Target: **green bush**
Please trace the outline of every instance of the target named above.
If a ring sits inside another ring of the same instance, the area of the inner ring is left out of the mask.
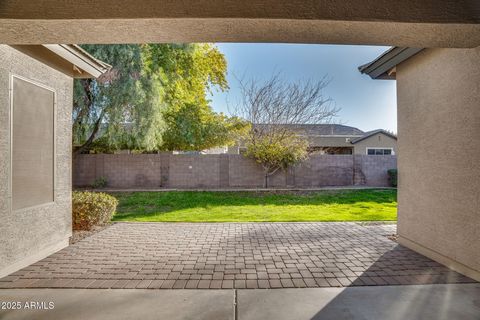
[[[89,192],[73,192],[72,197],[72,221],[74,230],[90,230],[92,226],[104,224],[109,222],[115,212],[118,202],[116,198],[105,193]]]
[[[390,185],[393,187],[397,187],[397,176],[398,172],[397,169],[389,169],[387,172],[389,177]]]
[[[107,186],[107,179],[105,177],[101,176],[101,177],[96,178],[91,186],[95,189],[99,188],[103,188]]]

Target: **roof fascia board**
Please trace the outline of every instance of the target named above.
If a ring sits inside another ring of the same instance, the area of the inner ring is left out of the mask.
[[[382,134],[387,136],[393,139],[397,140],[397,137],[383,130],[379,131],[373,132],[369,134],[367,134],[365,135],[352,141],[351,140],[351,144],[355,144],[359,142],[369,138],[376,135],[377,134]]]
[[[368,75],[373,79],[395,79],[394,75],[388,75],[388,71],[395,67],[402,62],[408,59],[422,50],[424,49],[422,48],[396,47],[390,49],[376,59],[369,63],[365,65],[359,67],[359,71]]]
[[[66,60],[70,62],[79,68],[87,73],[92,77],[97,78],[109,69],[107,67],[103,66],[96,61],[80,52],[72,50],[68,45],[52,44],[44,44],[43,46],[56,54]],[[81,78],[85,76],[80,75]]]
[[[299,134],[299,136],[319,137],[336,138],[358,138],[364,136],[359,134],[355,135],[327,135],[309,134]]]

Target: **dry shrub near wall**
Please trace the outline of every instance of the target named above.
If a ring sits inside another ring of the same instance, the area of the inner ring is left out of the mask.
[[[90,230],[93,226],[108,223],[111,219],[115,211],[118,204],[118,200],[112,196],[105,193],[93,192],[73,192],[72,197],[72,218],[73,230]]]

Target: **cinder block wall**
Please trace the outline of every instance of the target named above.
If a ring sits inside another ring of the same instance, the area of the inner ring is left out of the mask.
[[[217,155],[183,155],[161,154],[121,154],[101,155],[78,155],[74,162],[74,185],[78,187],[90,186],[97,177],[105,177],[110,188],[236,188],[253,188],[264,187],[264,177],[262,167],[253,160],[240,155],[221,154]],[[269,187],[296,187],[300,188],[334,186],[342,186],[361,185],[382,187],[389,186],[387,173],[388,169],[396,168],[396,156],[336,155],[313,155],[310,159],[290,169],[286,172],[280,170],[269,178]]]
[[[378,156],[358,155],[354,155],[355,177],[355,184],[360,185],[365,184],[371,186],[390,186],[388,179],[386,179],[387,175],[387,170],[397,168],[397,156]]]
[[[397,67],[398,133],[399,161],[398,230],[401,243],[466,274],[480,281],[480,48],[472,49],[426,49]]]
[[[67,245],[72,232],[71,225],[71,118],[73,80],[69,77],[18,51],[6,45],[0,45],[0,222],[0,277],[38,260]],[[23,77],[56,89],[56,117],[55,158],[56,162],[55,177],[54,203],[13,211],[11,207],[11,192],[9,184],[11,168],[10,119],[10,109],[9,84],[11,74]]]
[[[219,187],[220,182],[219,171],[220,166],[219,155],[207,155],[203,156],[191,155],[172,155],[170,159],[169,176],[167,186],[185,188],[197,187],[200,188],[210,188]]]
[[[353,184],[354,171],[353,164],[353,156],[349,155],[314,155],[304,162],[300,164],[293,169],[293,186],[306,187],[340,186],[348,186]]]

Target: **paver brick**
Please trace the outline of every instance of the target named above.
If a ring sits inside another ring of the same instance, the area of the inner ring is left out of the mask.
[[[296,279],[292,279],[292,281],[295,287],[300,288],[305,288],[306,286],[306,285],[303,279],[302,279],[294,278]]]
[[[246,281],[244,280],[235,280],[234,283],[234,287],[237,289],[242,289],[246,288]]]
[[[354,223],[186,223],[117,223],[50,256],[0,280],[0,288],[101,288],[200,289],[326,287],[347,286],[453,283],[465,283],[474,281],[443,266],[388,239],[383,235],[395,233],[395,225],[364,226]]]
[[[188,280],[185,286],[186,289],[193,289],[197,288],[197,286],[199,282],[199,280]]]
[[[210,288],[210,285],[211,281],[209,280],[200,280],[198,284],[197,288],[202,289],[206,289]]]
[[[222,280],[212,280],[210,283],[210,288],[213,289],[218,289],[222,288]]]
[[[227,289],[232,288],[234,287],[234,283],[233,280],[223,280],[222,283],[222,289]]]
[[[257,280],[246,280],[246,288],[250,289],[254,289],[258,288],[258,285]]]
[[[156,289],[161,288],[162,284],[163,284],[164,280],[154,280],[149,284],[148,288],[151,289]]]

